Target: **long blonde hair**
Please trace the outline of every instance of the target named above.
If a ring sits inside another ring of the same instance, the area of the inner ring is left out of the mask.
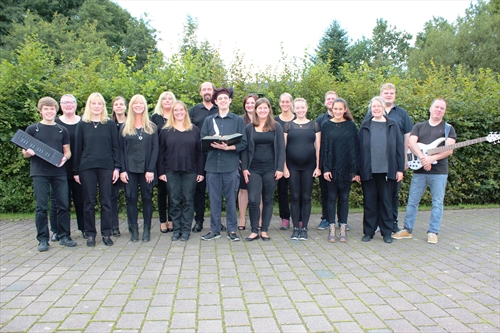
[[[172,108],[168,119],[166,123],[163,128],[170,129],[175,129],[174,125],[175,123],[174,114],[173,116],[174,110],[176,105],[181,105],[185,111],[186,113],[183,124],[184,128],[189,131],[192,130],[193,125],[192,125],[188,112],[187,107],[183,101],[177,100],[172,104]]]
[[[86,102],[86,104],[83,115],[81,120],[84,122],[91,122],[91,102],[96,99],[100,99],[103,104],[103,110],[101,113],[100,118],[100,122],[104,124],[105,123],[107,122],[109,118],[107,113],[106,104],[104,97],[99,93],[95,92],[90,94]]]
[[[133,104],[139,100],[142,100],[145,109],[142,114],[142,122],[145,133],[149,134],[153,134],[155,130],[154,124],[149,120],[147,106],[147,102],[144,96],[139,94],[135,94],[130,100],[128,110],[129,108],[129,115],[128,115],[123,128],[122,133],[123,136],[130,135],[137,135],[135,126],[135,116],[133,110]]]
[[[162,100],[167,94],[171,96],[173,100],[173,104],[174,103],[176,102],[176,98],[174,94],[172,92],[168,91],[163,91],[165,92],[161,93],[158,99],[156,106],[155,105],[154,113],[159,115],[162,116],[163,116]]]

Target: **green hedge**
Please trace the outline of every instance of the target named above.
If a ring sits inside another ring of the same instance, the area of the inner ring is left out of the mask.
[[[421,68],[425,73],[425,80],[409,73],[404,76],[392,74],[390,67],[375,69],[364,67],[355,70],[346,65],[341,71],[341,81],[329,74],[326,66],[309,64],[306,60],[288,60],[285,55],[278,65],[282,67],[283,71],[268,69],[252,75],[249,70],[242,65],[240,55],[235,55],[235,61],[225,68],[205,60],[200,54],[194,56],[189,53],[183,56],[176,55],[164,62],[161,54],[151,54],[147,64],[139,71],[132,71],[133,58],[128,66],[121,63],[118,57],[100,58],[87,58],[56,65],[47,47],[32,36],[13,54],[14,61],[3,60],[0,66],[0,131],[0,212],[34,212],[34,203],[32,185],[29,175],[29,160],[22,158],[19,148],[9,142],[15,132],[39,120],[36,103],[39,98],[47,95],[59,99],[64,93],[72,93],[77,97],[80,113],[83,108],[87,96],[94,91],[100,91],[109,103],[117,94],[128,98],[137,93],[145,95],[151,111],[161,91],[169,90],[188,105],[200,102],[199,84],[206,80],[214,82],[216,86],[227,85],[235,88],[232,112],[240,113],[244,96],[251,92],[261,93],[268,97],[276,111],[280,94],[286,91],[294,96],[307,99],[310,111],[309,117],[313,119],[324,112],[324,92],[334,90],[347,100],[358,127],[366,113],[368,100],[378,94],[380,83],[391,82],[397,85],[397,104],[406,109],[415,123],[427,119],[430,102],[437,97],[445,98],[448,105],[446,119],[457,130],[458,142],[485,136],[491,131],[500,131],[500,78],[498,73],[483,69],[477,74],[469,74],[460,68],[437,68],[431,65]],[[457,149],[450,159],[450,172],[445,204],[484,204],[499,203],[500,169],[498,165],[500,146],[487,143],[481,143],[473,146]],[[354,184],[350,200],[352,207],[362,207],[361,186]],[[406,204],[411,172],[407,172],[401,188],[400,205]],[[318,204],[320,196],[319,186],[314,186],[313,199]],[[421,201],[431,203],[427,193]]]

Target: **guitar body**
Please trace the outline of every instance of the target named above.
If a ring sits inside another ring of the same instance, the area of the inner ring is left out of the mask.
[[[414,170],[418,170],[422,168],[423,166],[419,158],[409,149],[408,149],[407,153],[408,165],[410,169]],[[437,139],[431,143],[426,145],[427,144],[417,143],[420,149],[425,156],[428,156],[427,151],[435,148],[444,141],[446,141],[444,137]],[[433,164],[437,164],[436,160]]]

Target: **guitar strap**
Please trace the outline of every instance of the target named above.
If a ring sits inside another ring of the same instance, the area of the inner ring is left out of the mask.
[[[451,125],[445,122],[445,143],[449,135],[449,133],[451,129]]]

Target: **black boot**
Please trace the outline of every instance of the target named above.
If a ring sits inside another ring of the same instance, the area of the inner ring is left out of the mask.
[[[203,222],[196,222],[193,228],[192,229],[193,232],[196,233],[201,232],[203,228]]]
[[[142,241],[145,242],[149,242],[150,240],[150,233],[151,225],[149,224],[144,224],[143,229],[143,234]]]
[[[129,226],[129,231],[131,236],[130,241],[133,242],[137,242],[138,240],[139,235],[138,232],[138,226],[136,223],[135,225]]]

